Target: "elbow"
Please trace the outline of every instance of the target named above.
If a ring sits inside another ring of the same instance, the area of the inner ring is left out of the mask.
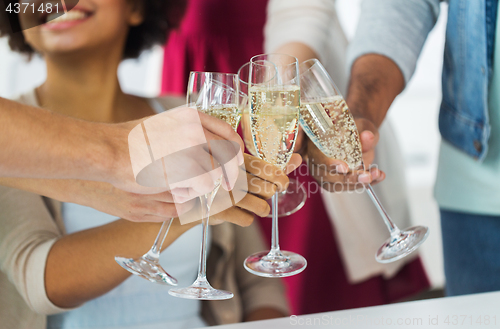
[[[85,302],[81,300],[73,294],[71,294],[57,286],[50,286],[52,287],[46,286],[46,294],[47,298],[50,302],[52,304],[57,308],[62,310],[63,309],[71,309],[76,308],[82,305]],[[60,312],[55,312],[56,314]]]

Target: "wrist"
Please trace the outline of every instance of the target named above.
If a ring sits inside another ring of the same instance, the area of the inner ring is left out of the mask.
[[[396,64],[389,58],[381,55],[373,54],[368,54],[360,57],[355,61],[351,69],[349,86],[346,101],[354,117],[366,119],[378,127],[382,123],[389,108],[393,101],[404,88],[405,82],[402,72]]]
[[[127,132],[113,124],[101,124],[98,128],[99,133],[94,135],[97,137],[93,142],[93,146],[94,150],[90,166],[92,169],[94,180],[110,183],[116,186],[126,181],[127,176],[123,164],[130,162],[129,158],[125,159],[124,157],[129,155],[128,150],[123,150],[123,140],[127,140]],[[126,169],[130,169],[128,165]]]

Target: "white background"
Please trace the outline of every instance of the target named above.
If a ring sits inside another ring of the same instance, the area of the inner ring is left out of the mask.
[[[425,265],[434,287],[442,287],[444,283],[442,264],[442,253],[438,209],[432,195],[432,190],[436,172],[437,157],[440,140],[437,121],[441,92],[440,82],[446,18],[446,5],[443,5],[441,16],[435,28],[427,40],[418,64],[416,73],[404,92],[397,99],[390,110],[389,115],[393,122],[402,150],[401,156],[405,159],[413,219],[414,223],[430,226],[431,231],[429,239],[421,248]],[[46,75],[42,59],[36,58],[27,64],[21,56],[16,55],[9,51],[5,37],[0,42],[0,97],[11,97],[23,91],[28,90],[41,83]],[[123,89],[130,92],[147,96],[155,96],[159,93],[162,55],[161,48],[157,48],[142,55],[139,60],[128,60],[121,65],[119,74]],[[339,16],[349,38],[353,37],[359,15],[359,0],[336,0]]]

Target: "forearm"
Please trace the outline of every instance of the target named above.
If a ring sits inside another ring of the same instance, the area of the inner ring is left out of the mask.
[[[440,11],[440,0],[407,0],[403,1],[397,0],[362,0],[359,21],[354,38],[351,40],[347,54],[348,67],[352,69],[352,63],[365,54],[378,54],[383,55],[391,59],[398,65],[407,83],[415,71],[418,58],[427,36],[434,26]]]
[[[27,106],[0,98],[0,144],[2,148],[0,155],[0,175],[14,177],[65,178],[75,178],[99,180],[104,180],[113,162],[112,146],[104,136],[102,130],[106,125],[86,122],[65,117],[48,111]]]
[[[18,189],[44,196],[63,202],[71,202],[80,204],[84,204],[76,197],[83,193],[78,193],[78,187],[88,182],[89,181],[75,180],[45,179],[22,178],[6,177],[0,177],[0,185]]]
[[[299,63],[301,63],[306,60],[319,57],[316,53],[312,48],[305,44],[300,42],[290,42],[281,46],[275,50],[276,53],[287,54],[293,56],[297,58]]]
[[[360,57],[355,61],[351,69],[351,75],[346,100],[354,117],[361,117],[370,121],[378,127],[383,121],[390,106],[395,98],[403,89],[405,84],[403,74],[397,65],[390,59],[384,56],[373,54],[369,54]]]
[[[117,286],[129,277],[129,273],[121,268],[114,260],[115,255],[126,255],[134,258],[139,257],[150,248],[159,230],[161,223],[134,223],[124,220],[118,220],[106,225],[64,236],[54,244],[48,256],[45,273],[45,284],[48,298],[56,305],[63,308],[75,307],[104,294]],[[180,225],[177,219],[173,222],[162,249],[164,249],[195,224]]]

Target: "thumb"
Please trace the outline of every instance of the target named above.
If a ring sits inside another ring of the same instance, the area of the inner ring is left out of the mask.
[[[364,118],[357,118],[355,121],[359,134],[362,147],[362,152],[367,152],[373,150],[377,144],[379,140],[379,135],[378,128],[371,121]]]

